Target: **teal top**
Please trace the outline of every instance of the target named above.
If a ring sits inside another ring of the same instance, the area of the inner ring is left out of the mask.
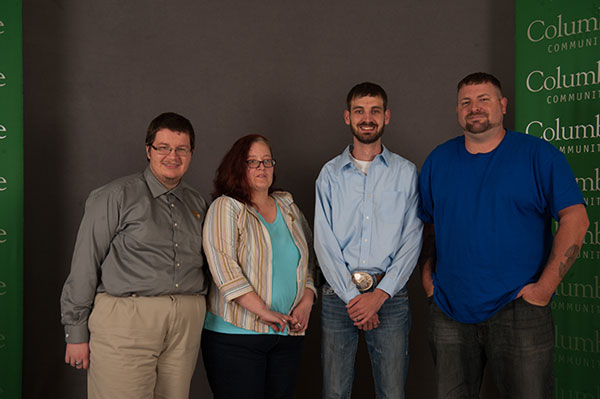
[[[278,204],[275,222],[271,223],[266,222],[263,217],[259,214],[260,220],[267,229],[271,240],[273,270],[272,273],[272,301],[270,309],[284,314],[289,314],[297,293],[297,269],[300,259],[300,253],[282,216]],[[205,321],[204,328],[216,332],[232,334],[261,334],[261,333],[241,328],[227,322],[222,318],[210,312],[207,312]],[[278,333],[269,327],[269,334],[288,335],[287,328],[282,332]]]

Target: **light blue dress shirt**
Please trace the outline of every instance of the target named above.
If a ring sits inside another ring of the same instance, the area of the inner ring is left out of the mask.
[[[416,265],[421,248],[423,226],[417,214],[418,210],[417,170],[414,164],[383,147],[383,151],[374,158],[366,175],[359,171],[351,159],[349,146],[344,152],[324,165],[316,182],[316,196],[314,234],[314,244],[318,262],[327,281],[341,299],[347,303],[360,293],[352,281],[351,272],[364,271],[374,274],[386,273],[378,286],[392,297],[405,286]]]

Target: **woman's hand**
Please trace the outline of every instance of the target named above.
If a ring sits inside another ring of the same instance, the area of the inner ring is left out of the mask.
[[[314,302],[314,294],[312,290],[305,288],[304,294],[299,303],[294,308],[291,312],[291,316],[290,331],[298,333],[306,331],[308,327],[310,317],[310,313]]]
[[[261,321],[262,322],[268,325],[276,332],[280,332],[284,331],[287,325],[292,323],[292,317],[278,312],[266,309],[258,315]]]
[[[263,323],[271,327],[274,331],[279,332],[284,330],[288,323],[291,323],[292,317],[278,312],[273,311],[267,308],[266,305],[256,292],[252,291],[241,296],[235,299],[236,302],[243,307],[258,316]]]

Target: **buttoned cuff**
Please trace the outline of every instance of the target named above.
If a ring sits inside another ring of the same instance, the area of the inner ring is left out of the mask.
[[[347,304],[354,298],[362,293],[352,284],[353,286],[350,290],[343,292],[340,296],[341,299]]]
[[[390,279],[386,279],[386,275],[381,281],[375,288],[377,288],[387,293],[390,297],[390,298],[394,297],[394,294],[398,291],[395,287],[396,283],[394,282]]]
[[[65,331],[65,339],[66,343],[71,344],[84,343],[89,341],[89,332],[87,324],[82,325],[66,325],[64,329]]]

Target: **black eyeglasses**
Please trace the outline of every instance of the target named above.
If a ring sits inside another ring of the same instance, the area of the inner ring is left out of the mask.
[[[266,168],[271,168],[275,166],[276,162],[274,159],[266,159],[261,161],[257,160],[247,160],[246,162],[249,168],[253,168],[254,169],[259,168],[261,164]]]
[[[191,149],[189,149],[185,147],[178,147],[174,149],[168,146],[162,146],[156,147],[153,145],[150,146],[160,155],[168,155],[174,150],[177,155],[183,157],[189,156],[191,153]]]

